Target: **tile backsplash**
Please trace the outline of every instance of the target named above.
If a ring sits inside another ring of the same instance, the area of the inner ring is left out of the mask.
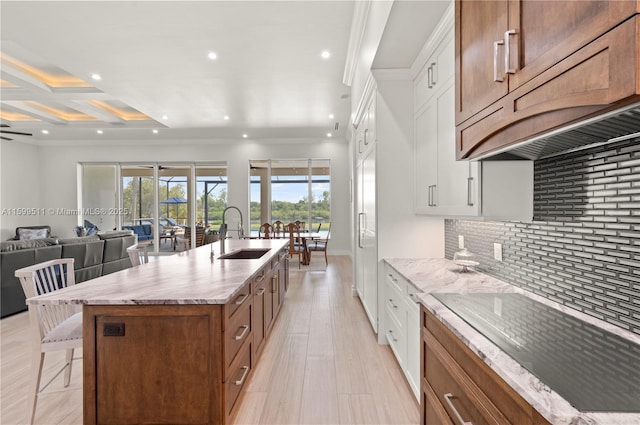
[[[458,248],[458,235],[464,235],[466,247],[479,257],[479,270],[503,280],[640,335],[640,137],[632,140],[609,144],[534,162],[534,219],[531,223],[517,222],[495,222],[447,219],[445,223],[445,256],[451,259]],[[493,243],[503,244],[503,262],[493,260]]]

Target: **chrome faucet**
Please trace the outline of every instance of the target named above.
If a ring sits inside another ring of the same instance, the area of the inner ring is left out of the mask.
[[[239,208],[233,206],[229,206],[224,209],[222,216],[222,222],[220,234],[220,244],[221,254],[225,254],[225,244],[224,242],[226,238],[227,231],[227,227],[225,223],[225,217],[227,210],[232,209],[237,210],[240,216],[240,223],[238,236],[241,240],[244,237],[243,218],[242,214]]]

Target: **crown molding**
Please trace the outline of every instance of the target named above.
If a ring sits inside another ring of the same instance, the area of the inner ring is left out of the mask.
[[[366,24],[371,4],[371,0],[355,2],[348,47],[346,61],[343,76],[343,83],[348,86],[351,86],[353,81],[354,75],[356,70],[362,42],[366,28]]]
[[[444,13],[443,16],[425,44],[419,52],[410,68],[410,71],[412,75],[411,79],[415,79],[424,67],[429,57],[445,37],[451,32],[454,27],[454,5],[452,1],[451,3]]]
[[[355,112],[353,121],[352,125],[357,128],[368,106],[371,99],[375,92],[377,87],[375,79],[372,73],[369,73],[363,92]]]

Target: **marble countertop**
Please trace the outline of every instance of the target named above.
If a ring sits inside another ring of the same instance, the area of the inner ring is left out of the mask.
[[[471,271],[462,273],[459,266],[447,259],[385,259],[385,262],[422,292],[416,294],[421,303],[452,331],[491,368],[553,425],[640,425],[640,413],[579,412],[564,399],[463,320],[430,294],[436,292],[444,292],[465,294],[476,293],[512,292],[521,294],[591,324],[640,344],[640,336],[547,299],[482,273]]]
[[[110,274],[51,293],[28,299],[27,303],[60,304],[89,304],[93,305],[128,304],[223,304],[229,301],[247,281],[253,278],[262,267],[266,265],[288,244],[288,240],[279,239],[261,240],[235,240],[227,239],[225,245],[227,254],[242,248],[267,248],[271,250],[259,259],[220,259],[220,241],[207,245],[155,260],[145,264]],[[214,262],[210,260],[211,246],[215,253]]]

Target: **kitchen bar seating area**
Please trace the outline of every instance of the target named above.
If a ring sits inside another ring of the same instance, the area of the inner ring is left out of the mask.
[[[262,353],[257,367],[246,384],[246,391],[240,399],[238,413],[229,423],[240,424],[342,423],[419,423],[418,409],[388,347],[378,345],[367,323],[360,303],[351,296],[352,263],[346,256],[332,256],[326,273],[291,270],[289,287],[284,304]],[[28,357],[31,349],[30,340],[26,336],[29,330],[28,314],[23,313],[2,320],[2,377],[1,420],[3,424],[24,424],[29,364],[23,359]],[[40,397],[35,423],[69,425],[82,423],[82,369],[80,361],[73,370],[70,391],[46,393]],[[44,365],[43,381],[55,373],[54,369],[65,357],[54,352]],[[59,378],[48,391],[54,391],[63,384]],[[317,261],[324,264],[324,260],[318,255]]]

